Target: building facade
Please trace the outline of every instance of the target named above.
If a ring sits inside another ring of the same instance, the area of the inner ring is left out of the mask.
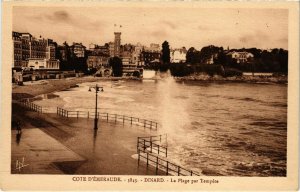
[[[55,59],[55,54],[56,44],[53,40],[49,39],[45,39],[41,37],[37,38],[33,37],[30,33],[23,33],[13,32],[12,35],[14,45],[13,58],[14,64],[13,62],[13,67],[28,67],[33,66],[34,69],[47,69],[48,66],[50,70],[51,69],[59,69],[59,60]]]
[[[132,54],[132,63],[138,65],[136,66],[140,66],[144,65],[144,60],[143,62],[141,54],[144,49],[144,46],[142,44],[138,43],[134,46],[134,48]]]
[[[109,44],[107,43],[102,46],[94,44],[93,45],[92,49],[91,47],[91,43],[90,46],[89,46],[90,48],[88,49],[94,53],[101,54],[110,55],[109,46]]]
[[[39,59],[46,58],[46,54],[47,40],[40,38],[39,39],[33,38],[30,42],[29,40],[30,54],[30,58]]]
[[[27,66],[28,62],[28,60],[31,56],[31,52],[30,49],[31,51],[30,43],[33,39],[33,36],[29,33],[21,33],[22,45],[22,67],[25,66]]]
[[[174,63],[179,63],[186,62],[186,56],[187,50],[184,48],[180,48],[182,49],[176,49],[172,50],[170,55],[171,57],[171,62]]]
[[[99,53],[97,53],[93,52],[92,54],[88,56],[87,61],[88,68],[94,68],[98,69],[102,67],[107,67],[108,65],[109,57],[110,56],[105,54]]]
[[[13,55],[13,67],[22,67],[22,41],[20,35],[21,34],[17,32],[13,32],[12,37],[13,35],[13,50],[14,48]]]
[[[76,54],[76,57],[80,58],[85,57],[85,55],[86,47],[81,43],[77,43],[73,42],[73,43],[70,47],[71,54],[72,52],[75,56]]]
[[[160,52],[161,51],[160,46],[159,44],[152,43],[151,42],[150,47],[144,47],[144,51],[149,52]]]
[[[114,52],[115,48],[114,42],[110,42],[108,43],[109,49],[109,55],[110,57],[114,57],[115,55],[115,50]]]
[[[246,63],[250,61],[250,60],[254,58],[254,55],[251,53],[243,51],[244,52],[240,52],[232,51],[234,52],[230,52],[226,55],[229,55],[232,59],[236,59],[237,63]]]
[[[57,60],[53,60],[38,58],[30,58],[28,61],[28,66],[26,67],[29,67],[36,70],[36,69],[43,70],[59,70],[59,61]]]
[[[147,65],[154,61],[159,60],[160,60],[161,54],[161,52],[144,51],[143,51],[141,53],[141,61],[143,61],[145,65]]]

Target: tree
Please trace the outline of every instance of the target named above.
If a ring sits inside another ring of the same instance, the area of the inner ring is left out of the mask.
[[[200,52],[200,57],[201,63],[206,63],[206,61],[210,59],[212,56],[217,55],[221,52],[223,52],[223,47],[219,47],[212,45],[208,45],[210,46],[203,47]]]
[[[220,51],[216,58],[214,58],[214,64],[226,65],[227,64],[226,61],[227,60],[226,55],[224,52],[225,51]]]
[[[122,60],[118,57],[112,57],[114,58],[110,58],[109,63],[109,64],[112,68],[113,72],[113,76],[117,77],[121,77],[123,74],[123,69]]]
[[[186,56],[186,63],[195,64],[199,64],[200,62],[200,51],[198,51],[193,47],[192,47],[188,49]]]
[[[169,43],[166,41],[164,41],[162,45],[162,55],[161,57],[163,64],[169,64],[170,62],[170,52]]]
[[[70,48],[67,42],[65,41],[61,47],[57,48],[56,53],[57,57],[60,61],[60,70],[73,70],[71,60]]]

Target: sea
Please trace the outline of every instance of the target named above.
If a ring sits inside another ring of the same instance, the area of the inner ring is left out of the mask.
[[[90,86],[97,84],[103,87],[103,91],[98,94],[98,105],[100,112],[117,113],[152,120],[159,122],[158,134],[167,134],[168,154],[168,159],[181,166],[208,176],[257,176],[261,177],[272,176],[286,176],[287,150],[287,84],[220,82],[176,81],[169,75],[164,75],[158,78],[150,79],[155,76],[155,71],[144,71],[145,80],[139,81],[126,80],[93,82],[79,84],[78,87],[39,96],[39,100],[33,101],[42,106],[45,112],[56,113],[56,106],[72,110],[93,110],[95,106],[95,93],[88,91]]]

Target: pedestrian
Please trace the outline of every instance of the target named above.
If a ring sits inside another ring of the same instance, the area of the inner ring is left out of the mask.
[[[17,121],[16,128],[17,126],[17,134],[20,134],[21,132],[21,128],[20,121]]]

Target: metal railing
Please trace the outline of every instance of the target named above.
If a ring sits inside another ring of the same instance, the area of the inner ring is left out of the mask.
[[[146,152],[155,153],[159,155],[163,155],[163,156],[167,157],[168,151],[167,147],[162,145],[160,145],[156,143],[155,142],[159,141],[161,144],[162,140],[162,135],[158,135],[160,136],[141,137],[138,137],[137,140],[137,151],[141,151]]]
[[[37,113],[42,113],[43,109],[42,110],[42,106],[37,105],[27,100],[21,100],[17,102],[19,103],[23,106],[32,111],[39,112]]]
[[[108,121],[121,122],[124,124],[126,123],[124,122],[130,122],[131,125],[137,125],[145,127],[143,128],[148,128],[152,130],[157,130],[158,124],[157,122],[149,120],[139,118],[128,116],[123,115],[106,113],[102,113],[98,112],[97,114],[97,118],[100,119],[106,119],[108,123]],[[95,112],[85,111],[72,111],[57,107],[57,115],[69,118],[69,117],[82,118],[95,118]]]
[[[166,174],[166,175],[189,176],[200,176],[200,174],[194,171],[186,169],[167,160],[159,157],[153,154],[139,150],[138,151],[138,165],[140,165],[140,162],[143,158],[146,163],[147,167],[150,166],[151,166],[155,167],[156,171],[156,175],[158,172],[158,170],[164,171]]]

